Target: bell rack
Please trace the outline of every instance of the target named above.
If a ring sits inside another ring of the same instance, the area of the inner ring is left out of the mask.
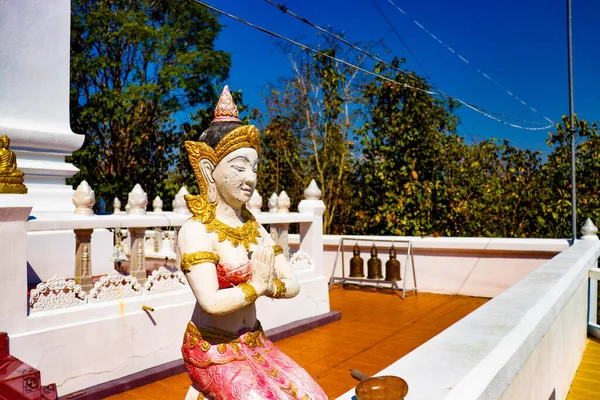
[[[402,291],[401,299],[405,299],[405,293],[415,292],[418,295],[417,283],[414,262],[413,241],[406,239],[389,239],[379,238],[375,240],[357,237],[345,236],[341,236],[338,247],[334,264],[329,282],[329,291],[335,283],[349,284],[347,283],[355,284],[359,286],[368,286],[380,288],[389,285],[390,289]],[[375,243],[373,242],[384,242],[396,244],[406,244],[406,257],[404,265],[404,273],[402,279],[403,283],[401,288],[398,284],[398,281],[388,281],[381,279],[358,278],[346,277],[344,255],[344,240],[350,241]],[[407,272],[409,263],[411,268],[414,286],[414,288],[407,289],[406,284]],[[342,266],[341,276],[335,276],[340,254]]]

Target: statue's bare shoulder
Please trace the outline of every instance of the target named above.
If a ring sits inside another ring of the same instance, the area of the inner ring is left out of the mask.
[[[184,223],[180,230],[178,237],[178,245],[181,253],[191,253],[199,251],[213,251],[213,235],[207,231],[205,226],[202,222],[190,219]]]

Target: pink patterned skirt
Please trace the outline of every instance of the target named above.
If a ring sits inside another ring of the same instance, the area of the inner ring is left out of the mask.
[[[198,328],[190,321],[185,334],[182,348],[182,352],[186,368],[194,386],[199,392],[213,400],[231,400],[235,399],[252,400],[318,400],[327,399],[326,395],[308,373],[282,352],[266,337],[259,324],[254,331],[243,332],[238,335],[211,328]]]

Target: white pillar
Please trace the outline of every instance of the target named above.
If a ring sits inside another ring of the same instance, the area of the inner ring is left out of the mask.
[[[0,330],[13,334],[19,333],[24,327],[27,316],[27,235],[26,222],[31,210],[31,205],[28,205],[24,195],[0,194]]]
[[[312,260],[315,267],[315,272],[317,276],[322,275],[324,270],[323,245],[323,216],[325,209],[324,201],[320,200],[321,192],[318,188],[314,180],[313,180],[305,191],[305,199],[300,202],[298,206],[299,212],[303,214],[309,214],[313,216],[313,222],[309,224],[303,223],[300,224],[300,249],[308,253]]]
[[[70,24],[70,0],[0,0],[0,133],[7,134],[11,140],[11,148],[17,155],[18,168],[25,173],[25,183],[28,188],[27,198],[33,205],[33,211],[60,211],[73,212],[74,208],[71,199],[73,192],[71,186],[65,185],[65,180],[79,171],[74,165],[65,162],[65,158],[83,145],[84,136],[74,134],[70,127],[69,104]]]

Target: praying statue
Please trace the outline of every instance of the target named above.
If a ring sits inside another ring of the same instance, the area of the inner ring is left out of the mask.
[[[208,129],[204,131],[197,142],[187,141],[185,146],[199,186],[199,195],[186,195],[185,199],[192,216],[181,228],[178,238],[178,249],[181,255],[181,269],[185,274],[197,301],[193,314],[185,332],[182,350],[185,365],[192,383],[185,399],[309,400],[327,399],[326,395],[308,373],[282,352],[266,337],[256,316],[255,302],[260,295],[276,299],[292,298],[299,293],[299,284],[286,259],[281,248],[245,207],[255,190],[260,147],[259,131],[255,126],[242,124],[229,90],[226,85],[215,110],[215,117]]]
[[[23,183],[24,181],[24,176],[23,172],[17,169],[16,155],[13,151],[9,150],[10,140],[8,136],[4,134],[0,138],[0,193],[17,193],[22,194],[27,193],[27,189]]]

